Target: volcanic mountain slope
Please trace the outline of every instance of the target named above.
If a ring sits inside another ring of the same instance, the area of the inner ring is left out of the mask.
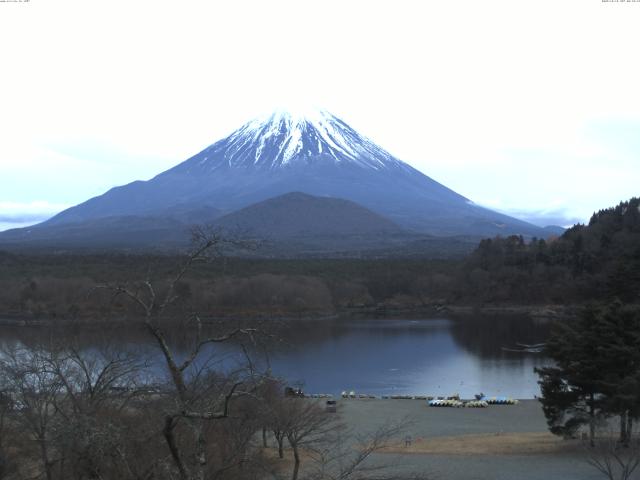
[[[226,231],[266,239],[286,239],[325,236],[359,236],[404,234],[403,230],[391,221],[353,202],[341,199],[316,197],[298,192],[292,192],[251,205],[218,219],[213,223]]]
[[[231,213],[214,221],[214,226],[222,231],[227,237],[258,240],[257,248],[250,252],[242,253],[263,256],[291,257],[324,256],[407,256],[418,250],[422,252],[430,250],[429,255],[446,257],[457,256],[470,250],[468,242],[457,242],[453,247],[447,239],[447,244],[431,241],[428,248],[416,249],[412,242],[423,240],[425,236],[407,232],[389,220],[351,201],[327,197],[319,197],[297,192],[292,192],[256,203]]]
[[[323,111],[300,117],[279,112],[267,117],[252,121],[189,159],[147,181],[138,181],[112,189],[104,194],[64,211],[42,224],[8,234],[14,239],[21,236],[25,241],[34,236],[45,240],[48,231],[62,235],[63,225],[79,227],[86,222],[95,223],[102,218],[141,217],[192,223],[207,221],[264,200],[291,192],[302,192],[310,195],[350,200],[413,232],[442,236],[459,235],[484,236],[519,234],[546,237],[544,230],[531,224],[482,208],[399,160],[354,130],[341,120]],[[152,234],[148,242],[155,242]],[[6,236],[0,233],[0,242]]]

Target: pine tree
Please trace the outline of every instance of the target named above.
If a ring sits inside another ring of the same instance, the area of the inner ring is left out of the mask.
[[[557,325],[546,346],[546,354],[555,361],[556,366],[535,369],[539,376],[542,396],[540,400],[551,432],[566,437],[573,437],[584,424],[589,425],[590,441],[593,445],[596,422],[600,412],[600,396],[598,387],[601,379],[602,370],[598,364],[598,354],[599,342],[590,329],[591,318],[587,312],[576,322],[564,322]]]
[[[598,417],[610,417],[616,415],[620,417],[620,439],[625,445],[629,442],[633,419],[640,417],[640,312],[636,309],[624,306],[616,301],[604,307],[591,307],[586,309],[578,319],[559,324],[552,334],[546,347],[546,354],[555,361],[556,366],[536,369],[540,379],[543,410],[552,433],[564,436],[572,436],[584,425],[589,425],[590,437],[592,445]]]
[[[625,306],[618,301],[614,302],[594,312],[592,320],[597,336],[601,343],[598,362],[606,373],[598,388],[602,393],[604,411],[609,415],[618,415],[620,419],[620,440],[625,446],[629,444],[634,419],[640,415],[640,312],[635,308]]]

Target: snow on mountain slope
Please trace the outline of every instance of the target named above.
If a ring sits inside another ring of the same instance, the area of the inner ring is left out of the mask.
[[[228,137],[213,144],[198,155],[198,160],[185,165],[183,171],[187,173],[201,173],[206,170],[214,171],[220,168],[242,168],[275,169],[307,164],[313,161],[355,166],[365,169],[380,170],[391,168],[403,168],[407,166],[370,140],[358,133],[338,118],[323,110],[306,112],[302,115],[294,115],[284,111],[278,111],[268,116],[250,121]]]

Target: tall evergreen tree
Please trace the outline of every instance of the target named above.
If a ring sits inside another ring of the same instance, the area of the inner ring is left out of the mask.
[[[640,415],[640,311],[636,308],[626,306],[616,301],[594,312],[592,320],[597,336],[601,343],[599,355],[599,361],[605,373],[599,386],[603,396],[602,400],[604,411],[609,415],[618,415],[620,419],[620,441],[626,445],[629,443],[634,419]]]
[[[598,387],[601,371],[597,361],[597,350],[600,344],[589,329],[590,318],[585,314],[576,322],[562,322],[556,326],[546,346],[546,354],[556,362],[554,367],[537,368],[542,395],[540,399],[551,433],[571,438],[585,424],[589,426],[590,440],[592,444],[595,434],[596,421],[599,414],[600,398]]]
[[[555,362],[555,366],[536,369],[542,394],[540,401],[552,433],[565,436],[573,436],[582,425],[589,425],[590,437],[592,445],[598,417],[620,416],[620,439],[625,444],[629,442],[633,419],[640,415],[640,312],[636,309],[624,306],[616,301],[604,307],[588,307],[577,320],[560,323],[554,330],[546,347],[546,352]]]

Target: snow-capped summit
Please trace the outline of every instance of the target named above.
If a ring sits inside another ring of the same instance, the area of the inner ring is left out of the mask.
[[[372,141],[361,135],[340,119],[323,110],[308,110],[303,113],[279,110],[270,115],[252,120],[227,137],[210,146],[182,167],[184,172],[200,173],[207,170],[211,171],[226,167],[271,169],[316,163],[339,164],[377,170],[393,167],[401,167],[405,165]]]

